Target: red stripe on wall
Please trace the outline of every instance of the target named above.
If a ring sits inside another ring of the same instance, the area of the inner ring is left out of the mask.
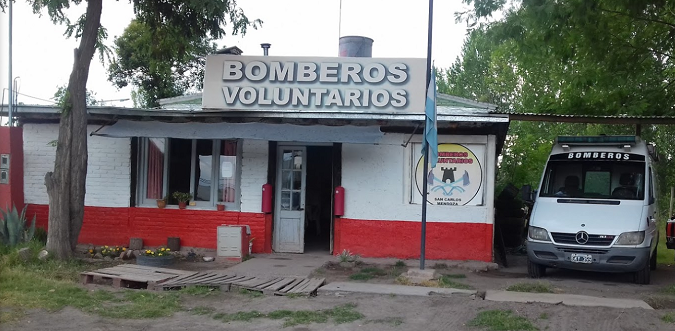
[[[107,245],[129,245],[129,238],[135,237],[142,238],[145,246],[156,246],[167,245],[167,237],[180,237],[182,246],[216,249],[217,245],[217,227],[221,225],[249,225],[251,232],[251,237],[255,238],[252,249],[253,253],[271,253],[271,223],[264,214],[224,211],[193,210],[189,209],[127,208],[99,207],[85,207],[84,221],[78,242],[82,244]],[[29,205],[27,209],[27,218],[36,215],[36,224],[41,227],[47,228],[48,220],[48,205]]]
[[[367,257],[390,257],[403,259],[420,257],[421,235],[421,222],[360,220],[341,218],[336,218],[335,222],[334,253],[338,254],[347,248],[352,253]],[[492,224],[476,223],[440,223],[427,223],[426,248],[426,258],[441,260],[474,260],[492,262],[492,244],[493,228]]]

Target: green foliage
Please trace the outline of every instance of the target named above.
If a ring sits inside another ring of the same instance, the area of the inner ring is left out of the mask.
[[[675,314],[671,313],[665,313],[661,318],[662,321],[666,323],[675,323]]]
[[[393,265],[398,268],[401,267],[406,267],[406,265],[404,261],[400,260],[399,260]]]
[[[177,191],[172,193],[173,198],[180,202],[186,202],[190,201],[191,198],[192,200],[192,196],[191,194],[186,192],[181,192]]]
[[[137,88],[135,99],[140,107],[152,108],[159,106],[158,99],[179,96],[189,92],[197,92],[202,88],[206,55],[215,53],[217,49],[216,45],[211,38],[188,39],[184,33],[176,27],[166,26],[160,26],[153,32],[148,25],[134,19],[125,30],[123,34],[115,40],[115,47],[116,59],[108,67],[108,78],[116,87],[121,88],[131,84]]]
[[[349,250],[345,249],[338,255],[337,254],[337,259],[341,262],[357,262],[361,256],[351,253]]]
[[[472,28],[463,45],[462,54],[451,67],[439,73],[439,92],[496,104],[500,110],[521,113],[536,113],[598,115],[675,115],[675,95],[671,88],[675,80],[674,44],[671,37],[675,20],[675,2],[652,0],[643,1],[621,0],[580,1],[576,0],[542,1],[464,0],[472,9],[458,14],[458,19],[467,21]],[[613,125],[524,122],[513,121],[510,126],[498,172],[497,193],[509,182],[518,187],[527,184],[537,187],[554,138],[561,135],[633,134],[636,129],[630,125]],[[663,125],[642,125],[642,139],[656,145],[662,158],[656,166],[659,183],[661,216],[666,214],[669,190],[675,183],[675,127]],[[497,11],[502,11],[498,21],[489,17]]]
[[[57,89],[52,98],[52,100],[55,100],[60,109],[66,108],[66,105],[68,93],[67,85],[65,84],[63,85],[57,86]],[[94,106],[98,105],[98,101],[96,98],[96,93],[90,90],[86,90],[86,104],[89,106]]]
[[[468,326],[485,327],[489,329],[487,330],[498,331],[506,330],[515,331],[519,330],[528,331],[534,331],[538,330],[529,320],[524,317],[519,316],[515,316],[511,310],[490,310],[478,313],[477,317],[467,323]]]
[[[47,241],[47,237],[48,235],[47,230],[41,227],[36,227],[35,230],[34,234],[33,239],[34,240],[42,244],[43,245],[45,245]]]
[[[14,205],[13,207],[7,210],[0,209],[0,215],[3,217],[0,220],[0,243],[8,246],[13,247],[21,243],[25,243],[31,241],[34,235],[35,229],[35,215],[32,220],[29,226],[25,216],[27,206],[25,206],[20,214]]]

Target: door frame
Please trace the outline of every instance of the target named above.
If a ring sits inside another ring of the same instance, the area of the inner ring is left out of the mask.
[[[331,147],[333,156],[331,160],[333,165],[331,169],[332,178],[331,183],[331,210],[330,243],[330,254],[333,254],[334,230],[334,219],[333,210],[334,206],[335,172],[335,148],[338,148],[335,143],[329,142],[328,143],[314,142],[310,143],[306,142],[290,142],[276,141],[276,154],[274,169],[270,169],[274,174],[274,204],[272,222],[272,250],[277,253],[278,244],[276,240],[276,230],[277,220],[280,215],[281,207],[281,203],[280,199],[281,193],[281,176],[280,172],[282,167],[280,160],[283,154],[283,148],[304,147],[305,149],[304,161],[306,165],[308,155],[307,151],[307,147]],[[305,180],[302,193],[303,207],[304,211],[304,206],[307,182],[306,173],[305,168]],[[303,223],[302,227],[301,240],[304,254],[304,237],[305,231]]]

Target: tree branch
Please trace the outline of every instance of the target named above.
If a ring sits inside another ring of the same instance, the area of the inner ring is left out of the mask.
[[[612,10],[600,8],[600,11],[619,15],[637,20],[649,22],[661,24],[669,26],[673,28],[675,28],[675,23],[672,23],[657,19],[649,18],[645,17],[633,16],[629,14],[619,11]]]

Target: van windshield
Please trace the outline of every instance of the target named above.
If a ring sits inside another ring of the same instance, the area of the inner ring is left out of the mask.
[[[540,194],[541,197],[568,197],[577,198],[600,199],[643,200],[645,189],[645,159],[643,155],[624,153],[576,152],[551,155],[545,172]],[[612,158],[606,156],[611,154]]]

